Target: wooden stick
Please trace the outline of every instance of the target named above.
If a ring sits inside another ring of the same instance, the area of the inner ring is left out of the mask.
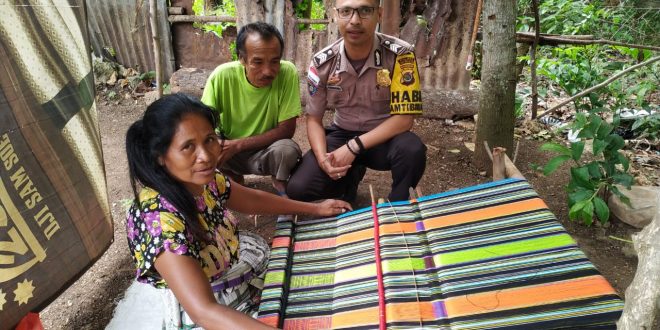
[[[182,7],[168,7],[168,14],[171,15],[183,15],[184,11],[184,8]]]
[[[167,20],[172,23],[188,23],[192,22],[209,23],[219,23],[223,22],[228,23],[236,23],[236,18],[232,16],[207,16],[185,15],[170,15]]]
[[[477,8],[473,25],[472,34],[470,42],[470,48],[469,48],[467,61],[465,69],[469,71],[471,70],[474,62],[474,58],[473,53],[478,33],[478,28],[481,15],[483,0],[478,0],[477,4]]]
[[[585,90],[563,101],[559,104],[539,115],[536,119],[539,119],[549,114],[553,113],[560,108],[568,103],[584,96],[595,90],[599,89],[609,84],[615,80],[619,78],[625,74],[636,69],[650,64],[659,60],[660,60],[660,56],[657,56],[638,64],[630,67],[614,75],[608,79],[603,82]]]
[[[553,36],[541,34],[539,38],[539,44],[542,45],[573,44],[579,45],[602,44],[627,47],[632,48],[645,49],[659,51],[660,47],[656,46],[624,43],[602,39],[592,39],[578,38],[566,36]],[[523,43],[533,43],[534,34],[525,32],[516,32],[516,42]]]
[[[493,180],[496,181],[501,180],[507,178],[512,178],[525,179],[521,172],[517,169],[515,165],[510,159],[506,153],[506,149],[501,147],[495,147],[493,150]]]
[[[418,198],[423,196],[423,194],[421,188],[418,186],[415,188],[417,195]]]
[[[519,139],[516,143],[516,146],[514,150],[512,162],[513,163],[515,164],[516,163],[519,147],[520,141]]]
[[[208,16],[186,15],[169,15],[168,21],[172,23],[189,23],[193,22],[206,23],[236,23],[236,18],[232,16]],[[295,20],[295,24],[329,24],[331,21],[328,19],[308,19],[300,18]]]
[[[497,181],[502,180],[506,178],[506,171],[504,158],[502,154],[506,155],[506,149],[499,147],[494,148],[492,153],[493,171],[492,176],[493,174],[493,181]]]
[[[156,0],[149,0],[150,11],[150,15],[149,15],[154,49],[153,50],[155,66],[156,78],[156,85],[158,93],[158,98],[161,98],[163,94],[162,73],[161,52],[159,31],[157,22],[158,16],[157,8],[157,4]]]
[[[383,278],[381,259],[380,252],[379,220],[377,210],[376,201],[374,196],[373,189],[372,185],[370,183],[369,188],[371,197],[372,207],[372,213],[374,221],[374,239],[375,253],[377,276],[378,293],[379,295],[378,299],[379,303],[379,330],[386,330],[386,315],[385,298]]]
[[[484,140],[483,143],[486,151],[491,161],[493,161],[493,153],[492,155],[491,150],[487,141]]]
[[[538,101],[537,80],[537,76],[536,71],[537,67],[536,56],[536,51],[538,46],[540,35],[540,24],[538,4],[538,0],[532,0],[532,5],[534,14],[535,24],[535,32],[534,41],[532,44],[530,54],[531,81],[532,93],[532,101],[531,118],[534,119],[536,118],[538,110]]]

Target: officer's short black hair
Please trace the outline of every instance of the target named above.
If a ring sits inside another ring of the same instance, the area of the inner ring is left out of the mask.
[[[380,7],[380,2],[382,1],[378,0],[372,0],[375,7]],[[336,0],[334,2],[336,6]]]
[[[276,37],[280,44],[280,57],[282,56],[284,48],[284,42],[283,38],[281,34],[276,27],[270,24],[262,22],[255,22],[244,25],[239,31],[236,40],[236,54],[239,58],[243,59],[247,59],[247,52],[245,46],[246,40],[249,35],[255,33],[259,35],[261,39],[266,41]]]

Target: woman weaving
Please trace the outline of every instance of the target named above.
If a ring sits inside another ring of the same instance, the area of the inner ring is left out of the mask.
[[[129,246],[137,268],[137,280],[157,288],[169,302],[164,328],[185,328],[202,327],[207,329],[222,328],[227,329],[266,328],[266,326],[248,316],[256,312],[260,290],[254,286],[265,272],[269,251],[267,243],[257,235],[237,231],[237,222],[229,216],[227,209],[253,214],[280,214],[303,213],[319,216],[330,216],[350,209],[350,205],[342,201],[330,200],[315,204],[295,201],[264,192],[247,188],[235,183],[216,170],[224,142],[215,135],[216,120],[211,110],[200,102],[182,94],[174,94],[160,99],[149,106],[142,119],[130,126],[126,138],[126,146],[131,182],[135,200],[127,215],[127,231]]]

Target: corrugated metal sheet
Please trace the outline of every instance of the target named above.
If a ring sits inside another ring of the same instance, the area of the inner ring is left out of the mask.
[[[117,0],[113,1],[101,0],[87,0],[88,29],[93,52],[100,57],[103,48],[111,48],[115,50],[117,62],[127,67],[137,68],[141,72],[155,70],[152,35],[149,20],[149,0]],[[172,47],[172,39],[169,22],[167,20],[167,1],[157,0],[157,6],[161,53],[164,80],[168,81],[174,71],[175,63]]]

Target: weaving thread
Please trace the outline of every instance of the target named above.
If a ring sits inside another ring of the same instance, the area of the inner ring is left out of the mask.
[[[404,242],[408,257],[412,266],[412,258],[405,234],[399,220],[398,215],[396,211],[392,206],[391,200],[387,199],[387,201],[391,211],[393,212],[395,219],[401,228],[400,232]],[[419,305],[420,300],[419,297],[417,284],[415,270],[411,265],[411,271],[413,276],[413,280],[414,288],[416,296],[416,301]],[[420,316],[419,321],[419,325],[421,329],[423,326],[423,321]]]
[[[380,249],[380,225],[377,208],[372,186],[370,185],[370,190],[372,205],[371,204],[374,226],[374,241],[376,265],[377,276],[378,296],[379,320],[379,326],[380,330],[386,330],[386,320],[385,297],[382,267]]]

